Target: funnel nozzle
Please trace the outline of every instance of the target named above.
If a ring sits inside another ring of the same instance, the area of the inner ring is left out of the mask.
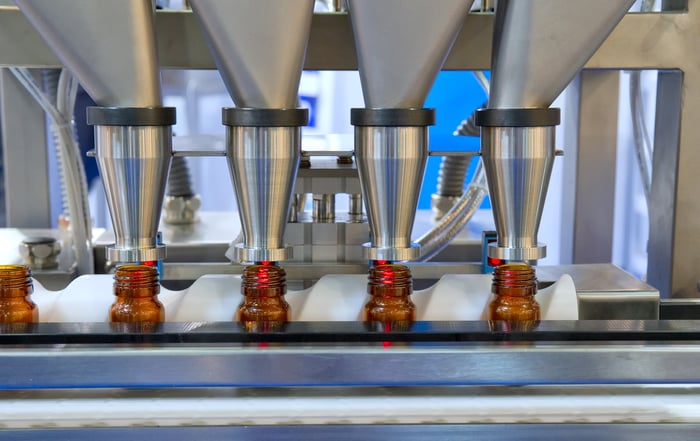
[[[435,109],[351,109],[351,121],[355,126],[355,158],[370,226],[371,242],[365,246],[365,257],[371,260],[405,261],[414,260],[420,256],[420,247],[410,241],[419,194],[427,158],[428,126],[435,123]]]
[[[228,108],[223,110],[223,122],[227,127],[227,158],[237,200],[244,239],[244,243],[235,245],[233,260],[243,263],[262,261],[281,261],[291,258],[291,248],[284,246],[283,236],[290,209],[292,193],[301,156],[301,127],[308,122],[308,109],[258,109]]]
[[[498,236],[497,243],[489,247],[489,257],[510,261],[530,261],[545,257],[547,248],[536,240],[555,155],[555,127],[559,122],[559,109],[479,109],[476,116],[476,123],[481,126],[481,152],[488,183],[490,197]]]
[[[115,233],[115,244],[107,249],[107,260],[118,262],[138,262],[164,259],[166,250],[156,240],[172,153],[172,132],[171,125],[175,123],[175,108],[148,108],[89,107],[87,115],[89,124],[95,126],[96,156],[99,170],[103,180],[109,210]]]

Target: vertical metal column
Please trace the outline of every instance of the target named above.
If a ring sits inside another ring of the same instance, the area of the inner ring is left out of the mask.
[[[0,69],[0,114],[2,118],[2,135],[6,217],[6,227],[47,228],[51,226],[48,162],[45,113],[24,88],[7,69]]]
[[[613,71],[583,70],[580,76],[579,103],[579,122],[576,151],[576,177],[572,258],[572,263],[610,263],[612,258],[614,219],[615,186],[619,89],[619,72]]]
[[[679,71],[660,71],[658,77],[653,162],[649,209],[649,232],[647,274],[647,282],[658,289],[662,298],[673,297],[672,277],[675,259],[681,257],[675,255],[674,244],[674,230],[676,222],[676,209],[681,109],[683,73]],[[697,186],[694,190],[686,187],[685,192],[692,191],[698,197]],[[698,218],[690,220],[698,223]]]

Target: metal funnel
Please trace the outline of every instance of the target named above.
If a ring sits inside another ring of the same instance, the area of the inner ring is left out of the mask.
[[[133,107],[152,107],[161,105],[161,88],[153,22],[153,4],[151,0],[15,0],[16,4],[67,68],[76,76],[80,83],[99,106]]]
[[[292,193],[301,155],[301,127],[308,122],[308,111],[304,109],[246,109],[230,108],[223,111],[224,122],[227,126],[227,144],[228,162],[237,199],[243,232],[244,242],[235,246],[233,257],[238,262],[282,261],[290,258],[291,249],[284,246],[284,233],[290,208]]]
[[[352,109],[351,120],[355,128],[355,155],[371,233],[371,242],[365,246],[366,257],[372,260],[403,261],[417,259],[420,254],[420,247],[410,241],[420,189],[426,164],[428,147],[428,126],[434,124],[434,110],[421,108],[437,75],[443,64],[472,4],[472,0],[347,0],[352,25],[365,104],[366,109]]]
[[[489,256],[510,261],[529,261],[546,257],[546,247],[537,242],[538,230],[555,155],[554,126],[559,125],[559,111],[548,107],[602,43],[632,4],[633,0],[595,0],[575,2],[556,0],[498,0],[492,54],[492,82],[488,108],[477,112],[477,122],[481,127],[481,149],[498,236],[498,241],[489,248]]]
[[[371,234],[371,243],[365,247],[366,257],[371,260],[405,261],[417,259],[420,254],[419,245],[411,243],[411,236],[419,194],[427,158],[428,133],[427,126],[434,123],[434,113],[432,109],[353,109],[352,117],[355,128],[355,156]],[[401,126],[373,125],[371,119],[376,116],[390,119],[422,119],[414,122],[408,122]]]
[[[191,0],[190,4],[200,24],[222,78],[237,107],[242,108],[295,108],[301,72],[305,57],[314,5],[314,0]]]
[[[421,108],[437,75],[441,68],[474,0],[441,0],[437,2],[429,0],[347,0],[351,19],[365,104],[365,108]]]
[[[489,108],[539,108],[548,107],[589,59],[629,9],[634,0],[597,0],[575,1],[549,0],[499,0],[497,5],[492,54],[492,76],[489,101]]]
[[[116,243],[107,248],[107,259],[113,262],[132,262],[153,261],[165,258],[165,248],[156,241],[162,206],[172,154],[171,149],[172,132],[171,125],[175,123],[175,109],[159,107],[153,108],[119,108],[89,107],[88,112],[88,123],[95,126],[95,138],[96,158],[104,186],[115,235]]]

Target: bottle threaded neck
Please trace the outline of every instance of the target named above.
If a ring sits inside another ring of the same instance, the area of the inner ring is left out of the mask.
[[[0,296],[30,295],[33,291],[33,286],[32,275],[30,267],[26,265],[0,265]]]
[[[114,287],[117,293],[127,290],[131,291],[145,289],[156,295],[160,291],[159,276],[157,269],[147,265],[133,265],[129,264],[118,267],[115,272],[114,279]]]
[[[242,287],[243,295],[247,297],[272,297],[283,296],[286,292],[286,273],[284,269],[275,264],[256,264],[245,267],[242,276]]]
[[[532,295],[536,294],[537,282],[535,271],[533,267],[529,265],[521,263],[505,264],[497,266],[494,270],[493,275],[492,292],[495,294],[515,296]]]
[[[403,265],[393,264],[380,264],[371,267],[369,271],[367,292],[373,296],[392,297],[406,296],[412,294],[412,276],[409,268]]]

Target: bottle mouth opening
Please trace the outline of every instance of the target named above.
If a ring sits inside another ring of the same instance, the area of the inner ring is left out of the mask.
[[[267,290],[275,290],[280,295],[286,293],[286,273],[284,269],[273,263],[264,263],[262,264],[256,264],[247,266],[244,270],[242,276],[243,287],[249,294],[264,295]]]
[[[411,292],[413,287],[412,276],[410,270],[407,266],[387,263],[388,264],[378,264],[370,268],[368,278],[367,292],[371,295],[377,295],[385,297],[399,297],[405,295],[407,289]]]
[[[16,288],[32,286],[32,277],[31,268],[26,265],[0,265],[0,289]]]
[[[501,289],[508,288],[529,288],[536,292],[537,286],[536,274],[533,267],[529,265],[520,263],[513,264],[503,264],[496,267],[493,273],[493,280],[494,290],[496,286]]]
[[[134,265],[131,264],[118,267],[114,275],[115,285],[116,288],[135,288],[159,286],[159,275],[156,268],[146,265]]]

